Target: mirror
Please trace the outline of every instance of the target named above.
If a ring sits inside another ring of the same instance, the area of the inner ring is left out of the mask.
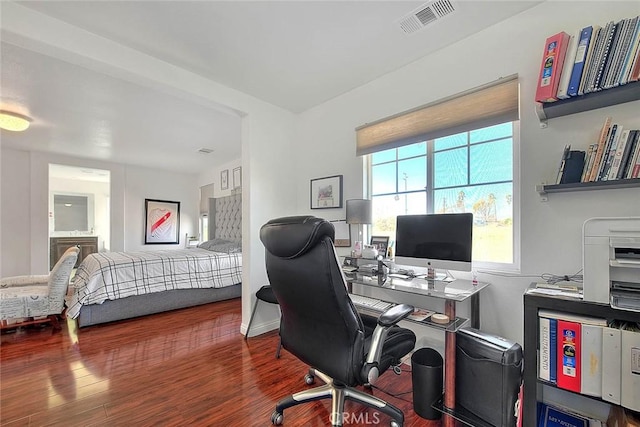
[[[92,195],[82,195],[54,194],[54,231],[70,231],[89,232],[93,227],[93,206]]]

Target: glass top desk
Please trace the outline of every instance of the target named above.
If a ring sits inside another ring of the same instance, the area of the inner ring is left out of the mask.
[[[471,327],[479,329],[480,325],[479,316],[479,297],[480,291],[486,288],[490,284],[481,282],[475,284],[470,280],[457,279],[451,282],[429,279],[422,277],[405,278],[392,275],[384,276],[369,274],[359,271],[345,272],[345,277],[351,293],[353,284],[380,288],[441,299],[445,300],[445,313],[451,320],[447,325],[439,325],[445,332],[444,378],[445,382],[444,387],[445,392],[442,399],[443,405],[443,427],[455,427],[455,420],[452,414],[455,413],[455,380],[456,330],[468,320],[456,317],[456,303],[470,299]],[[439,327],[426,319],[418,322],[430,327]]]
[[[363,273],[358,271],[351,273],[344,273],[349,285],[355,284],[425,296],[444,300],[452,304],[455,314],[455,303],[470,299],[470,305],[471,327],[480,329],[479,312],[479,292],[487,287],[490,283],[479,282],[475,284],[469,280],[458,279],[451,281],[436,280],[419,277],[410,278],[392,274],[385,277]],[[454,331],[463,324],[455,324],[453,329]],[[456,317],[445,313],[452,319]],[[467,319],[461,319],[464,324]],[[352,286],[348,287],[351,293]]]

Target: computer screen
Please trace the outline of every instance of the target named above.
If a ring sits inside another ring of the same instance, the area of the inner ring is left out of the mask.
[[[472,263],[472,240],[473,214],[468,213],[448,214],[401,215],[397,217],[396,238],[396,264],[428,268],[463,271],[471,271]]]

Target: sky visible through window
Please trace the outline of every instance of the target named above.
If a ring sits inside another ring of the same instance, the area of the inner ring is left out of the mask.
[[[395,236],[395,219],[397,215],[410,214],[470,212],[474,214],[474,248],[477,242],[480,246],[503,246],[498,255],[490,255],[487,261],[512,263],[513,173],[513,124],[510,122],[498,125],[372,154],[371,175],[374,223],[373,234]],[[488,248],[478,247],[476,254]]]

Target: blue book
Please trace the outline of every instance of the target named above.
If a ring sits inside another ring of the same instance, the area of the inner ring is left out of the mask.
[[[558,408],[542,403],[538,402],[538,427],[589,427],[589,420],[585,417],[580,416]]]
[[[550,356],[549,381],[555,384],[557,383],[557,319],[549,319],[550,339]]]
[[[580,84],[582,75],[593,30],[593,26],[589,26],[582,29],[579,40],[572,72],[567,92],[567,95],[571,97],[578,95],[578,91]]]

